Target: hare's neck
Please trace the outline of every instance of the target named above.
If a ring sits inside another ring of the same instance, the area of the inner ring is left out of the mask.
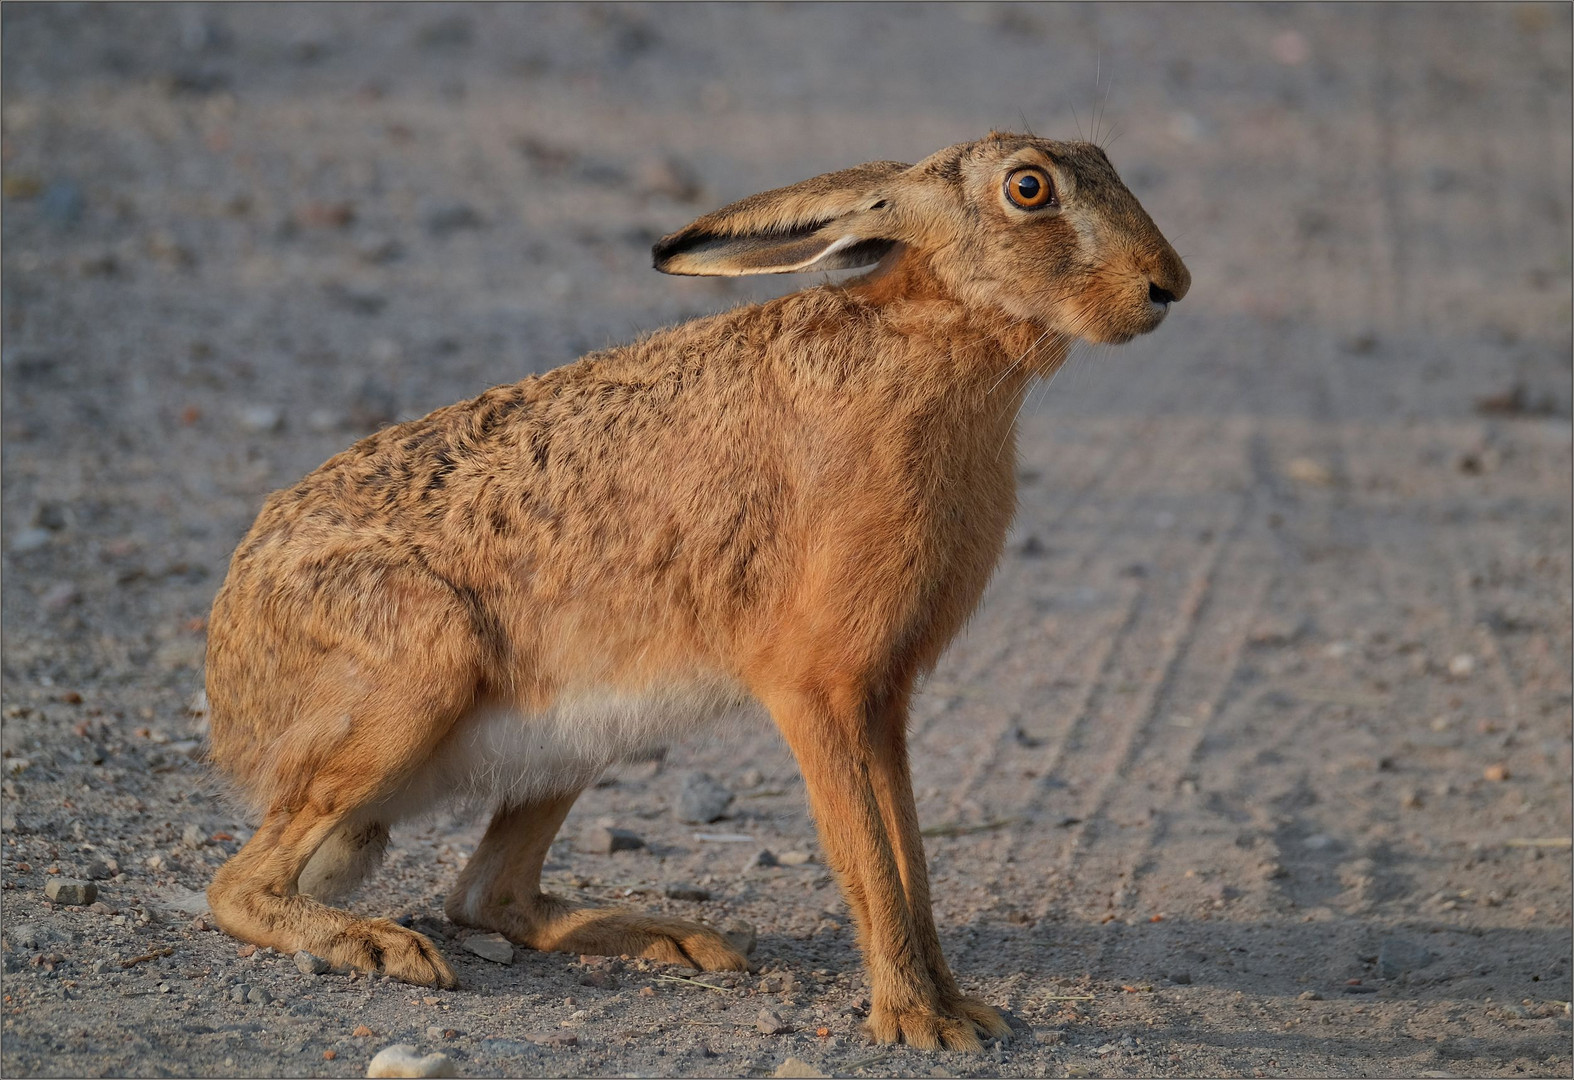
[[[887,263],[863,278],[848,283],[852,292],[864,302],[882,309],[896,326],[910,336],[929,338],[970,370],[958,372],[970,382],[978,380],[1002,392],[989,394],[994,398],[1016,396],[1034,378],[1052,376],[1066,360],[1071,340],[1045,323],[1025,319],[968,297],[958,296],[941,282],[926,259],[910,257]]]

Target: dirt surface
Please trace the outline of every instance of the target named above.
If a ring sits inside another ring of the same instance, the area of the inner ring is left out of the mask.
[[[836,1075],[1570,1075],[1570,8],[1566,6],[548,6],[544,7],[3,5],[3,1030],[5,1075],[364,1075],[371,1054],[395,1042],[449,1055],[462,1075],[770,1075],[789,1056]],[[428,930],[464,980],[456,993],[297,969],[206,928],[199,889],[247,831],[200,764],[203,621],[230,554],[264,497],[369,431],[652,328],[795,284],[665,279],[648,270],[650,241],[730,199],[864,160],[905,159],[1023,122],[1060,138],[1091,130],[1194,271],[1194,289],[1159,332],[1121,350],[1084,350],[1022,417],[1021,516],[985,605],[920,696],[912,741],[943,942],[964,986],[1011,1011],[1019,1036],[979,1057],[871,1046],[857,1030],[865,987],[843,906],[817,852],[795,764],[774,732],[752,729],[623,770],[581,799],[548,868],[559,889],[756,930],[758,972],[688,983],[649,965],[519,951],[508,967],[468,952],[440,905],[480,826],[462,817],[396,833],[387,867],[353,904]],[[727,820],[686,826],[674,810],[690,771],[705,770],[736,794]],[[638,832],[646,847],[610,855],[576,851],[576,838],[602,821]],[[93,905],[52,906],[44,886],[56,874],[97,884]],[[758,866],[759,851],[811,855],[802,865]],[[791,1031],[761,1034],[762,1006]]]

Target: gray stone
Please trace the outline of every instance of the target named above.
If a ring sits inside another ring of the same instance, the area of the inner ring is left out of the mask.
[[[501,933],[472,934],[462,942],[463,947],[468,951],[484,959],[504,965],[511,964],[514,958],[513,946]]]
[[[207,832],[197,824],[193,823],[186,826],[182,834],[182,844],[189,848],[196,849],[205,846],[208,842]]]
[[[1169,980],[1173,983],[1179,985],[1189,985],[1193,982],[1190,972],[1182,970],[1173,972],[1169,975]]]
[[[770,851],[766,849],[761,849],[750,859],[746,867],[748,869],[777,867],[779,864],[777,857]]]
[[[705,824],[716,821],[724,816],[734,800],[734,794],[705,772],[691,772],[684,778],[679,792],[677,814],[680,821],[693,824]]]
[[[1435,961],[1436,956],[1424,948],[1402,938],[1388,937],[1381,942],[1378,957],[1378,973],[1385,979],[1396,979],[1412,971],[1426,967]]]
[[[89,879],[100,880],[114,877],[119,871],[118,862],[111,858],[96,857],[89,860],[83,867],[83,875]]]
[[[324,958],[304,950],[296,952],[293,957],[294,964],[302,974],[311,975],[319,975],[328,972],[331,968],[330,962]]]
[[[611,854],[619,851],[643,848],[646,844],[637,834],[624,829],[602,826],[598,826],[588,830],[582,837],[581,846],[587,852],[599,854]]]
[[[54,903],[73,906],[81,906],[93,903],[97,896],[97,886],[90,882],[58,877],[53,877],[46,882],[45,891],[47,898]]]
[[[793,1029],[780,1015],[770,1009],[762,1008],[757,1015],[755,1022],[756,1029],[766,1035],[776,1035],[788,1033]]]
[[[245,1003],[252,988],[247,984],[238,984],[229,991],[229,1000],[239,1003]]]
[[[806,865],[813,861],[812,853],[801,851],[788,851],[777,856],[777,861],[780,865],[792,867]]]
[[[272,995],[266,990],[260,987],[251,987],[246,996],[247,1003],[255,1005],[267,1005],[273,1001]]]

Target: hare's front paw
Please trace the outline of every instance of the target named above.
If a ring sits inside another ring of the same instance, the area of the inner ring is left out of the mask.
[[[961,995],[944,1000],[941,1007],[944,1012],[958,1014],[970,1021],[982,1037],[1009,1040],[1013,1034],[1012,1028],[1000,1011],[977,998]]]
[[[929,1050],[942,1049],[961,1051],[982,1051],[982,1045],[973,1017],[948,1015],[933,1005],[916,1005],[902,1008],[877,1005],[873,1007],[864,1028],[876,1043],[903,1042],[916,1048]]]

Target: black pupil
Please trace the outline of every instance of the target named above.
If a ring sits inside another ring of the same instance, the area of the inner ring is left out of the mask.
[[[1038,197],[1041,186],[1040,181],[1032,175],[1026,175],[1018,179],[1018,190],[1021,197],[1026,201],[1032,202]]]

